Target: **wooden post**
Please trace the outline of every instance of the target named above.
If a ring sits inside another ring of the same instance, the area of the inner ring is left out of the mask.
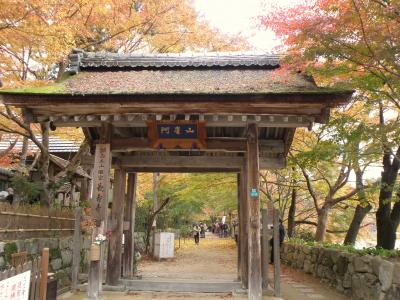
[[[107,264],[108,264],[107,271],[106,281],[108,285],[114,286],[118,285],[121,275],[122,242],[123,226],[123,214],[125,198],[126,176],[126,171],[123,169],[115,169],[114,180],[113,200],[112,204],[110,221],[110,225],[111,235],[109,241],[108,257]]]
[[[158,208],[158,175],[160,175],[156,172],[154,173],[153,174],[153,214]],[[154,220],[154,221],[152,225],[152,229],[153,234],[152,245],[151,250],[152,256],[154,256],[155,248],[155,239],[157,223],[157,218],[155,215]]]
[[[257,125],[253,123],[248,124],[247,139],[247,156],[248,178],[248,195],[249,199],[248,203],[249,219],[249,232],[248,236],[249,260],[249,266],[248,298],[251,300],[261,300],[262,296],[261,252],[260,239],[260,212],[259,189],[259,161],[258,134]]]
[[[274,241],[273,245],[274,249],[274,296],[279,297],[280,295],[280,247],[279,226],[279,211],[276,209],[274,209],[273,218],[273,233]]]
[[[73,245],[73,251],[72,272],[72,279],[71,284],[72,292],[78,291],[77,290],[78,280],[80,261],[81,255],[80,257],[82,238],[80,224],[81,226],[81,223],[82,208],[78,207],[76,208],[75,209],[75,224],[74,228]]]
[[[262,252],[262,285],[263,289],[267,289],[269,281],[268,276],[269,254],[269,248],[268,227],[268,213],[267,209],[262,209]]]
[[[240,245],[241,241],[240,236],[240,225],[242,220],[241,219],[240,212],[240,208],[241,190],[241,177],[239,172],[237,175],[237,201],[238,221],[238,225],[236,230],[238,231],[237,236],[237,271],[238,279],[241,279],[241,249]]]
[[[92,233],[92,244],[98,234],[106,235],[107,226],[108,196],[110,181],[110,176],[109,178],[111,161],[110,144],[106,143],[107,144],[96,144],[95,160],[92,185],[93,189],[91,201],[91,212],[92,216],[96,221],[96,226]],[[104,246],[102,245],[100,260],[90,261],[88,281],[88,294],[87,292],[88,299],[96,299],[100,298],[100,292],[102,288],[102,277],[104,262]]]
[[[126,209],[125,220],[128,224],[128,228],[124,232],[124,244],[123,267],[123,277],[131,278],[134,274],[134,241],[135,223],[136,201],[137,173],[129,173],[128,175],[127,200],[125,208]]]
[[[48,269],[49,259],[49,248],[43,248],[42,252],[40,270],[40,277],[39,296],[39,300],[46,300],[47,288]]]
[[[240,203],[240,220],[239,227],[240,253],[241,263],[240,261],[241,269],[241,280],[243,289],[248,289],[248,229],[248,219],[249,221],[248,212],[247,184],[247,168],[248,167],[244,166],[240,174],[241,179],[240,182],[241,186],[240,188],[241,192]]]

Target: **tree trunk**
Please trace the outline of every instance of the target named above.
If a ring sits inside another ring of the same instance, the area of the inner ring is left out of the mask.
[[[399,158],[400,154],[400,148],[399,146],[392,160],[392,148],[386,144],[386,134],[383,130],[382,134],[383,144],[383,171],[381,177],[381,182],[379,198],[379,206],[376,213],[377,235],[377,246],[389,250],[394,249],[396,238],[396,229],[400,216],[394,211],[392,216],[392,198],[394,186],[400,166],[400,162]],[[379,122],[381,128],[385,126],[384,113],[382,103],[380,103],[379,112]]]
[[[358,204],[355,210],[353,218],[345,237],[344,244],[347,245],[354,245],[356,241],[357,235],[358,235],[361,224],[365,217],[369,212],[372,208],[372,207],[369,203],[367,206],[363,206],[359,204]]]
[[[29,141],[27,137],[24,137],[21,151],[21,155],[18,168],[20,173],[25,173],[26,165],[26,161],[28,149],[28,143]]]
[[[49,151],[48,153],[49,145],[49,122],[41,122],[40,125],[42,133],[42,144],[45,151],[42,151],[39,160],[39,168],[42,181],[43,185],[43,190],[41,199],[42,203],[49,207],[52,205],[53,198],[52,195],[53,194],[50,188],[49,169]]]
[[[59,70],[57,74],[56,82],[60,82],[62,79],[64,73],[66,69],[66,64],[63,59],[62,61],[59,62]]]
[[[295,221],[296,205],[297,191],[295,187],[292,188],[291,199],[291,203],[288,214],[288,236],[289,238],[293,237],[294,233],[295,225]],[[293,184],[295,184],[295,181],[293,181]]]
[[[149,250],[151,233],[154,221],[157,216],[162,210],[169,202],[170,201],[170,197],[167,197],[158,208],[157,210],[152,213],[151,214],[149,217],[149,221],[147,225],[146,237],[146,241],[145,250],[146,254],[149,254]]]
[[[379,237],[377,245],[378,248],[382,248],[391,250],[394,249],[395,245],[396,237],[396,229],[390,219],[385,221],[381,220],[380,219],[379,228],[377,225],[377,236]],[[378,212],[377,214],[377,221],[378,219]],[[378,225],[378,220],[377,223]]]
[[[353,218],[345,237],[344,244],[347,245],[354,245],[362,222],[366,216],[372,208],[372,206],[367,200],[365,189],[363,182],[363,173],[361,170],[359,162],[359,152],[360,154],[359,142],[356,146],[355,151],[356,158],[354,162],[354,170],[356,177],[356,186],[358,190],[357,194],[359,203],[356,208],[354,214]]]
[[[397,174],[399,170],[399,161],[397,157],[394,157],[391,163],[391,155],[389,151],[384,154],[383,161],[384,171],[382,172],[381,183],[379,198],[379,205],[378,209],[376,213],[377,231],[377,246],[386,249],[394,249],[396,237],[395,231],[396,223],[392,221],[391,217],[392,203],[393,189],[397,178]],[[396,156],[400,154],[400,146],[397,151]]]
[[[323,207],[318,211],[317,228],[315,238],[316,241],[319,242],[323,242],[324,240],[325,235],[327,226],[329,209],[328,207]]]

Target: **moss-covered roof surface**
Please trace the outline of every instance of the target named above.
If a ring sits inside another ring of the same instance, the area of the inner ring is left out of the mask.
[[[280,68],[273,70],[260,69],[230,70],[197,69],[193,70],[141,70],[85,71],[69,77],[61,82],[42,87],[29,88],[10,90],[0,90],[0,94],[47,94],[79,95],[92,94],[255,94],[328,93],[349,92],[341,90],[318,87],[312,79],[304,74],[291,72]]]

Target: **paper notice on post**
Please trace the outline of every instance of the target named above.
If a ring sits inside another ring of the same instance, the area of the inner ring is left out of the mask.
[[[28,271],[17,275],[0,281],[0,300],[28,300],[29,298],[30,281],[31,275],[31,271]]]

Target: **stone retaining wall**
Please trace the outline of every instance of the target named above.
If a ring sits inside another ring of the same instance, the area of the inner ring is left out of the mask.
[[[282,262],[287,265],[299,269],[320,279],[338,290],[355,299],[372,300],[400,300],[400,263],[388,261],[376,256],[361,256],[334,249],[285,243],[283,246],[282,253]]]
[[[54,238],[32,239],[8,241],[0,242],[0,270],[4,269],[9,267],[11,262],[11,254],[24,251],[28,252],[28,260],[40,256],[43,248],[48,247],[50,259],[49,262],[49,272],[54,273],[58,281],[58,288],[70,285],[73,250],[73,237],[64,237],[62,238]],[[88,255],[90,246],[90,242],[88,238],[81,238],[83,239],[82,243],[83,247],[81,254],[80,272],[87,272],[88,262]]]
[[[58,288],[69,286],[71,282],[73,247],[73,237],[61,237],[59,238],[44,238],[20,240],[4,241],[0,242],[0,271],[10,267],[12,253],[27,251],[28,253],[28,260],[40,256],[43,248],[48,247],[50,256],[49,265],[49,272],[54,273],[58,281]],[[91,242],[90,241],[89,236],[84,236],[82,241],[83,249],[81,250],[80,273],[87,273],[89,264],[89,251]],[[135,252],[143,253],[145,249],[145,233],[141,232],[134,233],[135,247]],[[135,258],[141,257],[136,255]]]

